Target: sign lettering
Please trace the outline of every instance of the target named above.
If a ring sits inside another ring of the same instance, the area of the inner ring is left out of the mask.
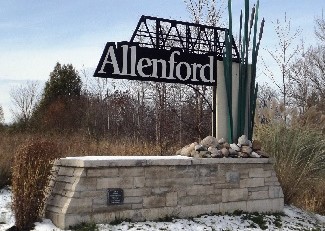
[[[157,49],[145,47],[140,47],[137,43],[121,42],[116,44],[112,42],[108,42],[106,45],[98,65],[95,72],[94,77],[124,79],[174,83],[191,84],[212,86],[216,84],[216,60],[214,56],[205,54],[203,55],[198,54],[186,53],[176,49],[168,50]]]

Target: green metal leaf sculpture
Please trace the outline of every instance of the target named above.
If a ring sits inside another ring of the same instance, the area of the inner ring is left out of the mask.
[[[239,67],[238,112],[237,135],[238,137],[234,137],[233,117],[232,106],[232,93],[233,89],[232,85],[232,45],[234,41],[233,39],[232,26],[232,17],[231,0],[228,0],[229,28],[225,36],[225,46],[223,64],[224,62],[224,74],[226,86],[228,113],[228,125],[229,133],[228,141],[232,142],[245,133],[245,127],[249,128],[247,129],[246,134],[250,140],[252,139],[254,124],[254,120],[258,87],[256,83],[256,68],[257,58],[264,27],[265,20],[263,19],[260,26],[260,30],[257,37],[259,5],[259,0],[257,0],[257,4],[252,8],[251,15],[249,12],[249,0],[245,0],[244,24],[243,21],[243,14],[241,11],[240,19],[239,42],[239,50],[241,57]],[[249,64],[249,57],[251,54],[251,64]]]

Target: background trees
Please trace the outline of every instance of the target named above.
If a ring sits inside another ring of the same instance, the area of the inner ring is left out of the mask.
[[[32,102],[29,107],[17,106],[16,110],[20,109],[23,113],[18,114],[26,127],[19,126],[21,131],[35,132],[44,134],[65,134],[76,133],[93,138],[98,141],[105,139],[114,140],[133,140],[139,142],[143,141],[153,143],[160,147],[160,153],[165,152],[168,147],[175,145],[180,146],[184,145],[190,140],[196,140],[209,135],[211,128],[211,95],[211,91],[205,88],[198,89],[182,85],[160,83],[105,79],[94,78],[85,72],[81,72],[84,80],[71,64],[63,64],[57,63],[40,93],[36,91],[36,84],[29,83],[25,86],[20,87],[13,90],[12,98],[18,102]],[[31,94],[18,94],[25,91]],[[14,130],[19,127],[15,126]]]
[[[265,67],[264,74],[271,79],[273,83],[278,89],[277,89],[281,95],[281,100],[283,104],[284,111],[283,116],[285,122],[287,117],[285,110],[289,104],[288,93],[288,89],[290,84],[290,66],[295,57],[299,54],[299,48],[300,48],[297,44],[297,40],[301,34],[301,30],[292,28],[290,19],[288,19],[286,13],[283,20],[277,19],[277,21],[273,23],[275,34],[277,39],[277,43],[271,50],[270,48],[266,49],[267,52],[273,60],[274,64],[272,67],[270,63],[266,64],[264,59],[267,57],[262,57]],[[282,81],[279,84],[279,79]]]
[[[212,89],[204,86],[192,86],[158,83],[121,80],[100,79],[91,77],[92,73],[81,72],[83,76],[70,64],[63,64],[57,63],[50,74],[43,90],[39,95],[37,88],[37,84],[32,82],[19,87],[12,91],[12,98],[15,103],[15,119],[25,124],[34,131],[43,132],[57,132],[62,133],[79,132],[97,140],[106,139],[125,139],[142,140],[152,142],[160,146],[162,152],[168,145],[176,145],[181,146],[195,140],[201,139],[211,134],[211,113]],[[284,22],[278,21],[274,24],[279,43],[277,49],[267,51],[277,65],[282,83],[276,83],[279,89],[274,89],[265,86],[260,88],[259,96],[260,100],[257,115],[260,123],[269,123],[275,121],[287,120],[289,126],[294,116],[303,120],[313,107],[320,123],[324,111],[325,77],[324,20],[318,19],[315,22],[317,26],[316,35],[319,39],[319,44],[311,47],[302,53],[297,50],[295,39],[299,36],[299,31],[293,29],[290,24],[290,20],[285,17]],[[197,0],[187,0],[186,4],[192,20],[196,22],[212,25],[221,24],[223,4],[217,6],[217,1]],[[268,72],[269,67],[265,72],[271,79],[275,77],[276,72]]]
[[[50,75],[50,79],[46,82],[41,99],[33,115],[33,122],[34,128],[38,129],[39,128],[47,130],[70,131],[74,131],[80,127],[83,116],[83,107],[84,103],[81,96],[82,83],[79,74],[71,64],[63,65],[57,63]]]
[[[309,47],[306,52],[302,52],[301,56],[293,61],[290,66],[290,79],[289,83],[290,85],[288,97],[290,97],[293,103],[293,107],[296,107],[299,111],[300,118],[304,124],[309,120],[309,124],[319,128],[325,128],[325,105],[324,101],[325,93],[325,43],[324,39],[325,29],[325,21],[322,19],[316,19],[316,31],[315,36],[319,39],[319,43]]]
[[[15,121],[23,124],[27,124],[31,118],[34,109],[39,99],[39,83],[35,81],[27,81],[24,85],[20,85],[16,87],[11,89],[10,94],[13,105],[11,109]]]
[[[1,126],[4,122],[4,114],[2,106],[0,104],[0,124]]]
[[[40,102],[40,107],[46,107],[58,100],[61,100],[67,102],[79,97],[80,97],[81,93],[82,84],[81,79],[78,72],[74,68],[71,64],[63,65],[57,63],[53,70],[50,74],[50,79],[46,82],[41,101]]]

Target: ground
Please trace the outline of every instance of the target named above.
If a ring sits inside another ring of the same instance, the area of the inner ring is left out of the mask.
[[[148,231],[162,230],[177,231],[188,231],[219,231],[242,230],[249,230],[253,231],[266,230],[325,230],[325,216],[306,212],[293,206],[286,205],[282,214],[274,214],[270,215],[262,214],[246,214],[238,211],[233,214],[220,215],[216,214],[204,215],[196,218],[186,219],[179,219],[167,218],[159,222],[123,222],[119,224],[98,224],[97,226],[99,231],[109,230],[114,231],[124,231],[128,230],[133,231],[139,230]],[[14,225],[15,221],[11,208],[11,192],[9,188],[0,190],[0,231],[4,231]],[[35,231],[63,231],[52,224],[51,221],[47,219],[43,219],[42,222],[35,223]]]

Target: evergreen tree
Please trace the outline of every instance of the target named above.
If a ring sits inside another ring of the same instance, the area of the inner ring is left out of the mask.
[[[44,104],[50,103],[60,98],[61,99],[69,100],[70,99],[77,96],[77,97],[81,95],[81,90],[82,84],[81,79],[78,73],[75,69],[71,64],[63,65],[63,66],[59,63],[57,63],[53,70],[50,74],[50,79],[46,83],[43,95],[43,100],[42,100]]]
[[[79,74],[71,64],[63,65],[57,63],[50,75],[50,77],[45,86],[40,103],[34,115],[34,121],[37,124],[41,123],[43,129],[49,130],[68,131],[73,131],[79,128],[81,124],[83,116],[83,102],[81,98],[82,81]]]

